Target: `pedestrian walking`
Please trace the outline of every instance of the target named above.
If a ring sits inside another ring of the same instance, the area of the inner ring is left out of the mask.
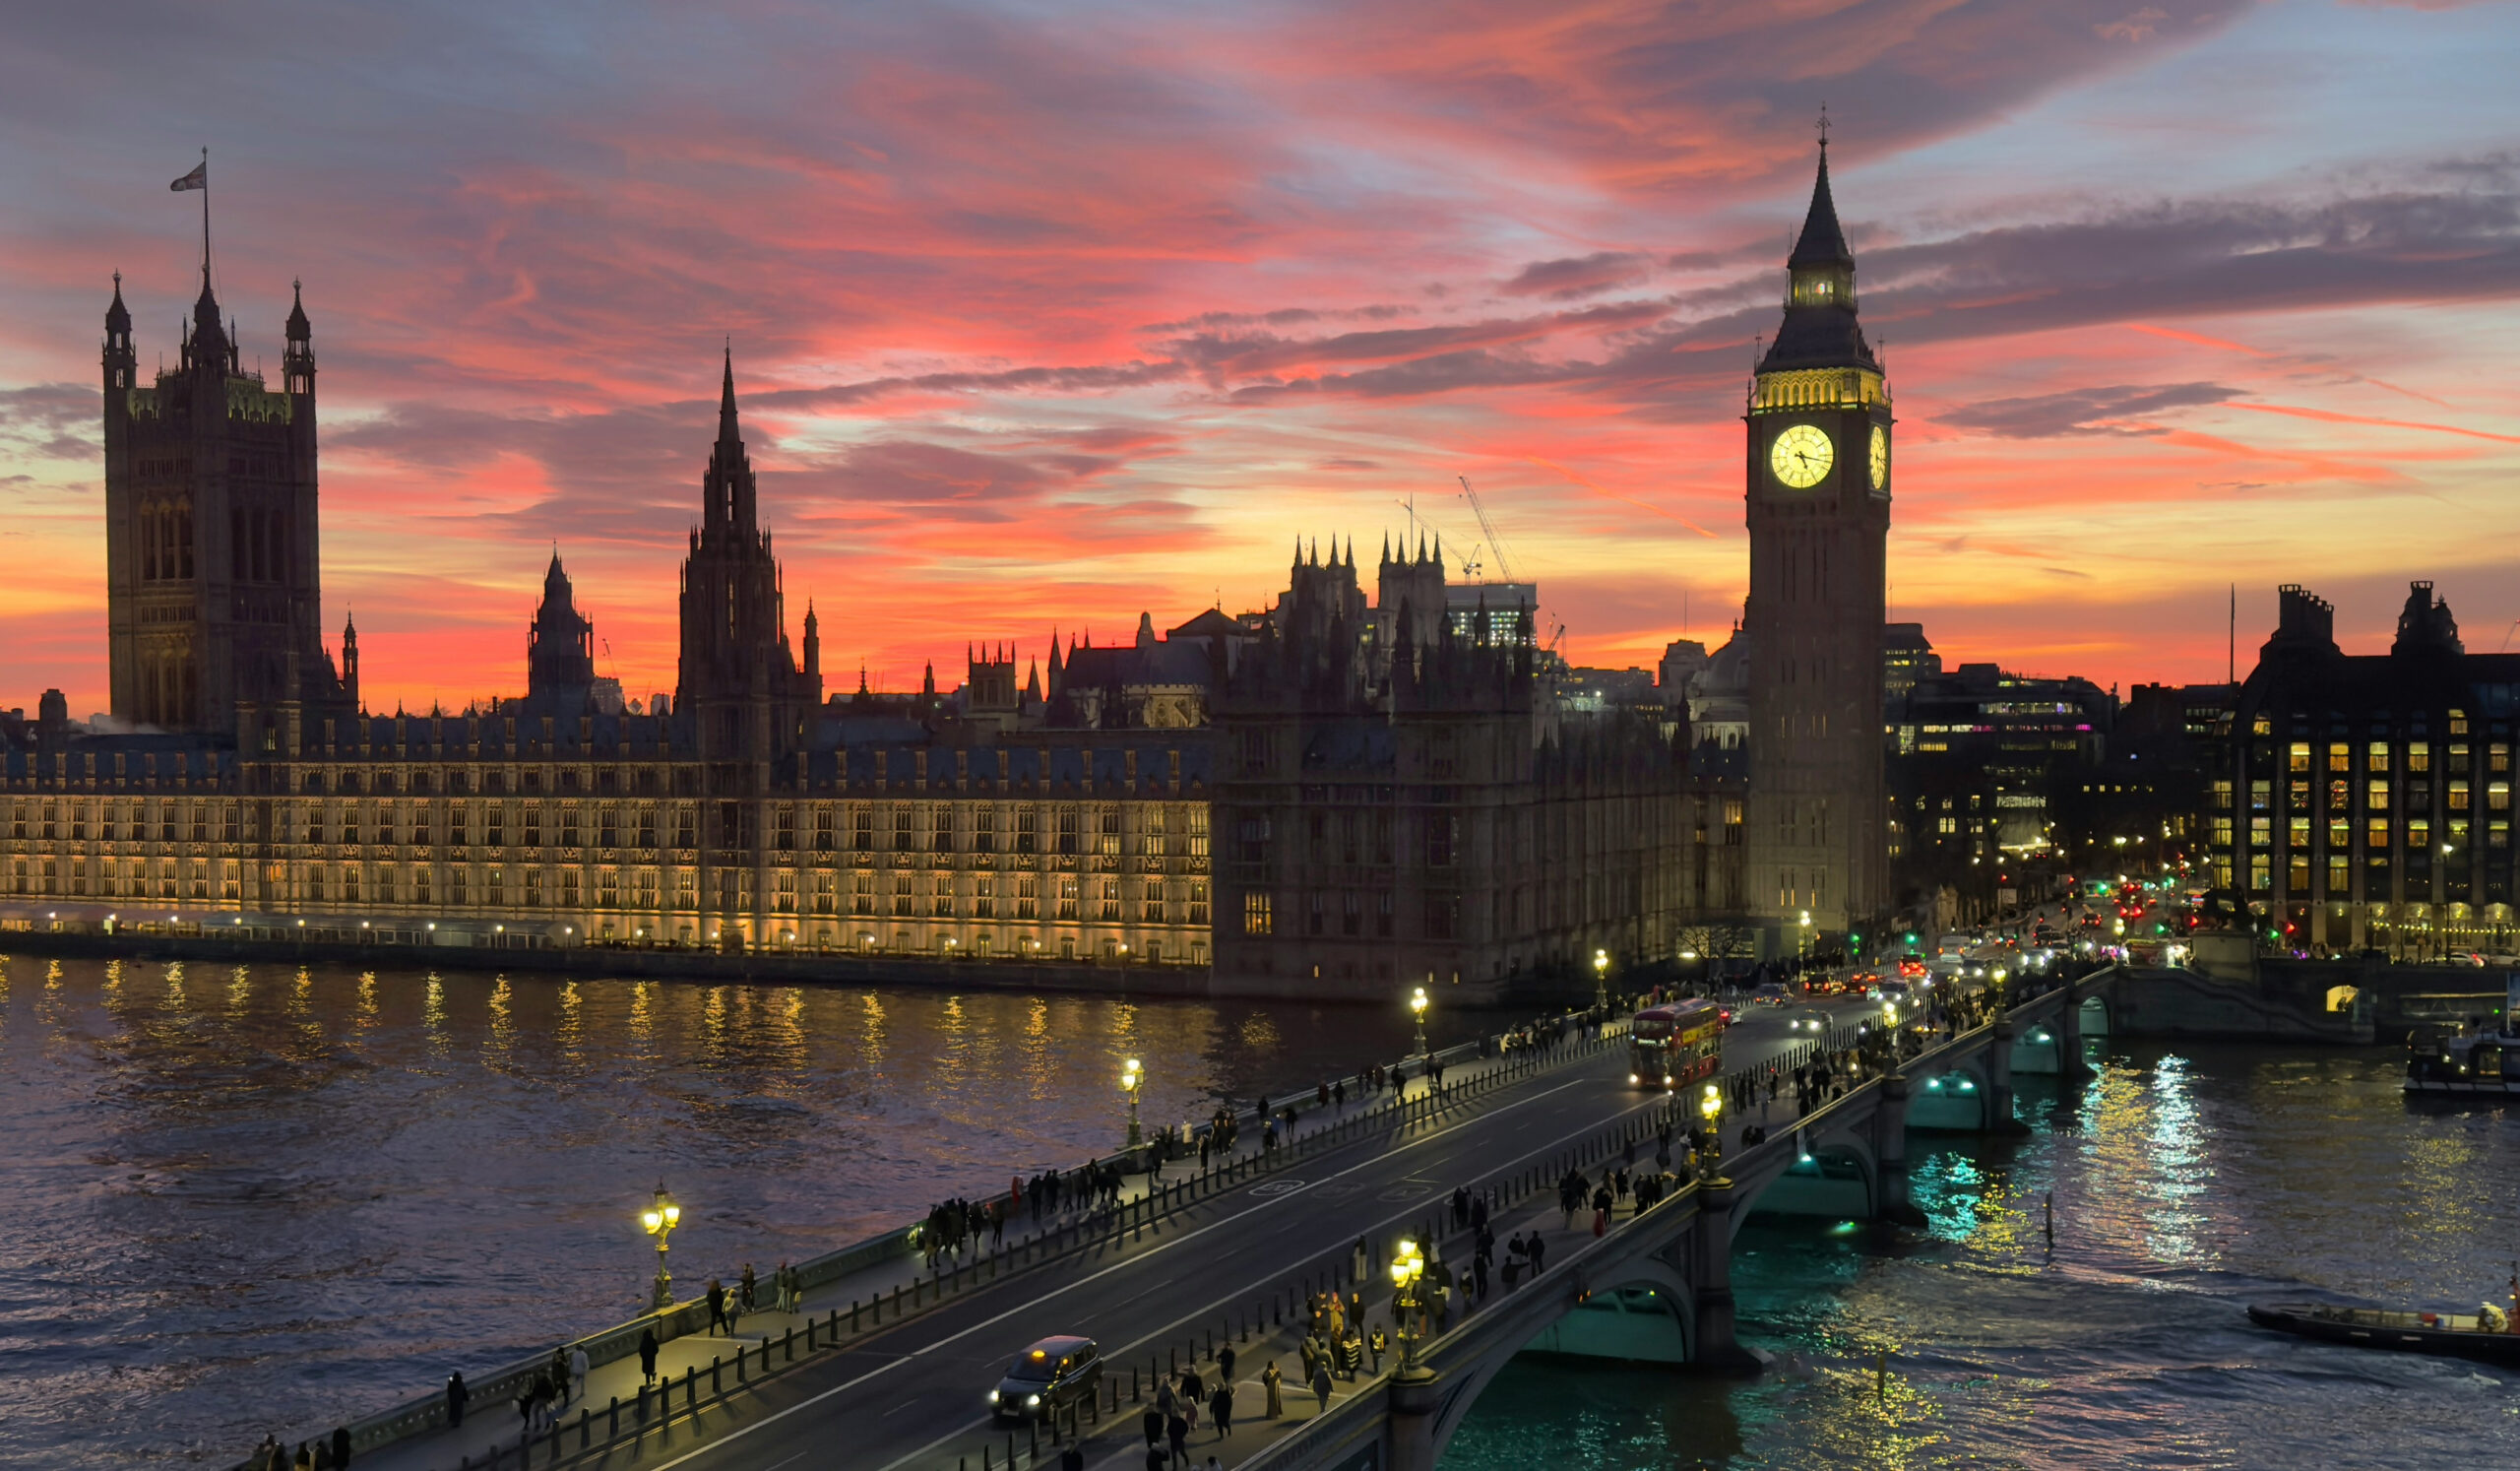
[[[1351,1266],[1351,1281],[1356,1283],[1364,1282],[1371,1274],[1370,1255],[1364,1238],[1358,1237],[1352,1249]]]
[[[566,1347],[555,1347],[545,1376],[552,1383],[555,1396],[560,1404],[565,1405],[570,1398],[571,1376]]]
[[[1535,1229],[1529,1236],[1527,1248],[1531,1260],[1533,1274],[1537,1277],[1544,1268],[1545,1243],[1539,1231]]]
[[[1333,1381],[1326,1362],[1317,1361],[1310,1384],[1318,1399],[1321,1413],[1327,1413],[1333,1390]]]
[[[1216,1431],[1217,1439],[1222,1439],[1230,1436],[1233,1401],[1232,1387],[1229,1383],[1220,1382],[1210,1396],[1209,1404],[1211,1423]]]
[[[644,1329],[637,1348],[643,1375],[643,1387],[655,1383],[657,1376],[657,1368],[660,1345],[653,1328]]]
[[[1220,1384],[1230,1384],[1233,1379],[1233,1372],[1236,1359],[1235,1351],[1229,1343],[1220,1349],[1218,1356],[1218,1373]]]
[[[723,1328],[730,1334],[732,1330],[725,1311],[727,1294],[720,1279],[711,1278],[706,1293],[709,1316],[707,1332],[712,1337]]]
[[[445,1393],[449,1427],[461,1427],[466,1407],[470,1396],[460,1372],[450,1375]]]
[[[1272,1359],[1265,1364],[1260,1379],[1264,1392],[1264,1411],[1266,1419],[1277,1420],[1283,1413],[1282,1390],[1283,1375]]]
[[[1186,1462],[1188,1458],[1187,1443],[1190,1429],[1189,1422],[1181,1415],[1176,1413],[1167,1418],[1166,1426],[1167,1438],[1175,1463]]]
[[[739,1282],[740,1287],[739,1298],[741,1310],[748,1312],[757,1307],[756,1290],[756,1277],[752,1265],[747,1261],[743,1266]]]
[[[568,1363],[568,1374],[574,1392],[582,1392],[585,1388],[591,1370],[591,1360],[584,1346],[580,1344],[572,1348]]]
[[[342,1471],[349,1465],[352,1447],[349,1434],[346,1427],[338,1427],[331,1437],[332,1464],[336,1471]]]

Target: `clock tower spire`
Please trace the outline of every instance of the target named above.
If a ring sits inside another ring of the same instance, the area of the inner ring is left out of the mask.
[[[1783,322],[1756,368],[1746,403],[1746,518],[1750,544],[1750,589],[1743,629],[1751,657],[1748,896],[1774,954],[1834,947],[1853,934],[1868,935],[1889,908],[1882,677],[1892,417],[1885,376],[1857,319],[1856,264],[1834,206],[1825,130],[1806,219],[1788,261]]]

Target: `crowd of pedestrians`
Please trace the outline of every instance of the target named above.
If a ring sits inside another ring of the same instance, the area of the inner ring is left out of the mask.
[[[299,1442],[292,1455],[289,1446],[269,1435],[246,1460],[246,1471],[337,1471],[349,1465],[351,1453],[350,1438],[346,1427],[335,1429],[329,1438]]]

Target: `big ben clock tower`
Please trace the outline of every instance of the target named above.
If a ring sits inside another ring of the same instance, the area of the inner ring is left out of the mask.
[[[1747,895],[1776,954],[1831,946],[1865,928],[1888,909],[1882,649],[1893,423],[1884,374],[1858,324],[1854,266],[1831,197],[1824,132],[1817,179],[1805,223],[1788,262],[1790,280],[1782,326],[1755,372],[1746,407],[1746,517],[1750,545],[1750,582],[1744,628],[1751,660]]]

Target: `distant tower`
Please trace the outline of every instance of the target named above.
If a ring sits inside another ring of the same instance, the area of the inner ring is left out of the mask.
[[[269,391],[260,375],[247,373],[213,292],[206,259],[201,288],[183,339],[178,366],[143,386],[119,275],[105,318],[102,377],[111,708],[119,718],[170,728],[234,734],[240,706],[346,713],[352,702],[322,647],[314,359],[309,322],[298,299],[286,320],[282,391]]]
[[[552,707],[559,713],[575,714],[589,703],[597,678],[593,658],[594,636],[592,622],[574,607],[573,587],[555,547],[546,571],[542,600],[536,612],[529,638],[528,700],[536,705]]]
[[[1748,898],[1781,951],[1792,954],[1807,929],[1814,942],[1861,929],[1888,909],[1882,681],[1892,416],[1883,369],[1858,326],[1854,262],[1833,207],[1824,141],[1805,224],[1788,262],[1790,281],[1783,325],[1756,371],[1746,407],[1746,516],[1750,544],[1750,589],[1743,631],[1753,656],[1749,697]]]
[[[752,763],[754,774],[741,784],[747,789],[766,779],[766,763],[802,748],[821,697],[819,674],[798,667],[785,632],[781,572],[770,534],[757,526],[755,479],[740,432],[729,352],[724,362],[719,433],[704,480],[704,522],[692,532],[681,585],[681,649],[675,710],[694,721],[701,754],[720,765],[717,790],[733,790],[725,784],[736,763]]]
[[[343,640],[340,679],[344,704],[352,711],[360,709],[359,684],[359,657],[354,617],[346,612]]]

